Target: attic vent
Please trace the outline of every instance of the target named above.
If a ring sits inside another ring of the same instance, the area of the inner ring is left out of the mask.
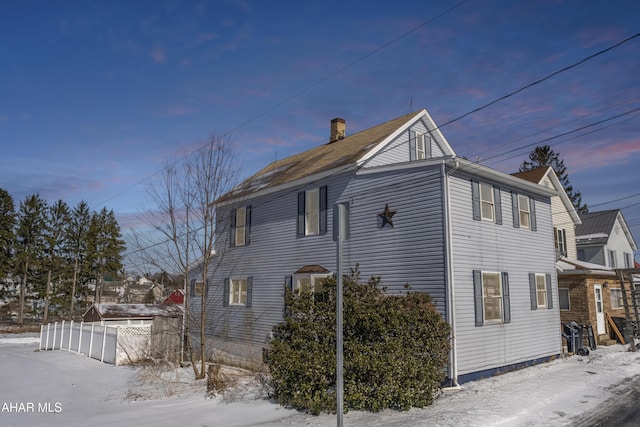
[[[329,143],[331,143],[345,138],[346,128],[346,124],[344,119],[340,118],[335,118],[331,120],[331,127],[330,138]]]

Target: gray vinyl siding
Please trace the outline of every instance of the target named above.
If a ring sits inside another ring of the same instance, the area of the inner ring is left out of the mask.
[[[473,220],[470,178],[455,174],[450,180],[450,205],[452,228],[452,249],[454,284],[458,373],[460,375],[509,365],[558,354],[561,348],[558,302],[550,202],[548,198],[536,197],[537,231],[513,227],[510,188],[500,184],[503,216],[503,225],[497,225],[491,222]],[[510,297],[510,323],[475,325],[473,270],[508,273]],[[531,310],[531,299],[529,285],[529,273],[551,274],[553,309]]]
[[[410,161],[409,140],[409,135],[411,131],[427,134],[431,139],[431,158],[438,158],[450,154],[444,152],[442,148],[443,144],[439,134],[428,132],[427,127],[423,121],[419,120],[407,130],[402,133],[396,138],[389,143],[373,157],[366,162],[366,167],[371,167],[394,164]]]
[[[428,291],[440,310],[444,312],[445,302],[445,280],[442,189],[439,166],[419,167],[411,170],[391,171],[356,176],[352,173],[334,177],[308,186],[247,201],[252,207],[251,240],[249,246],[224,248],[217,252],[223,259],[221,268],[213,275],[208,295],[208,310],[207,335],[212,338],[213,345],[229,349],[251,347],[255,350],[266,346],[272,327],[282,320],[285,277],[292,274],[305,265],[318,264],[335,273],[337,268],[336,255],[336,243],[333,239],[333,207],[337,201],[349,203],[350,217],[350,239],[344,243],[344,271],[346,275],[358,263],[362,279],[367,280],[371,276],[381,276],[388,293],[405,293],[405,284],[410,284],[413,291]],[[327,235],[296,237],[297,205],[297,192],[320,186],[328,185]],[[222,300],[225,277],[253,277],[252,307],[235,306],[223,307]],[[379,215],[387,205],[396,213],[393,219],[394,227],[379,228]],[[191,306],[198,312],[199,298],[191,298]],[[221,241],[228,245],[229,237],[222,236]]]

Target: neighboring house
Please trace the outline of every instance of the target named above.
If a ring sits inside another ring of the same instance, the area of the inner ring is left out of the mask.
[[[184,302],[184,291],[181,289],[176,289],[170,293],[164,300],[165,305],[166,304],[183,304]]]
[[[578,215],[552,168],[546,167],[513,174],[516,176],[552,188],[558,192],[558,196],[552,198],[552,210],[554,230],[554,242],[556,250],[560,317],[562,323],[576,322],[582,325],[591,325],[600,344],[610,344],[612,334],[607,315],[613,318],[624,318],[625,314],[623,306],[621,286],[614,268],[604,263],[604,256],[597,255],[607,253],[606,242],[613,242],[609,247],[624,248],[622,253],[628,253],[632,260],[633,250],[631,244],[635,245],[630,233],[625,235],[624,242],[626,246],[617,238],[610,238],[611,232],[616,229],[616,222],[621,220],[624,225],[624,219],[619,211]],[[584,258],[585,253],[592,254],[591,259],[588,263]],[[625,237],[631,238],[631,243]],[[586,243],[589,247],[582,246]]]
[[[559,194],[551,198],[554,243],[557,258],[564,257],[571,259],[577,259],[576,236],[576,228],[581,222],[580,218],[576,210],[552,167],[538,167],[528,171],[514,173],[513,176],[542,185],[554,190]]]
[[[620,210],[612,210],[586,213],[581,215],[582,224],[576,228],[576,239],[578,254],[578,259],[587,262],[607,266],[611,268],[634,268],[634,253],[638,248]]]
[[[107,323],[111,325],[116,324],[152,324],[154,317],[159,317],[182,318],[183,310],[181,306],[174,304],[94,304],[83,315],[83,322],[99,322],[103,324]]]
[[[341,222],[347,234],[342,246],[343,272],[359,264],[362,279],[380,275],[388,293],[404,294],[408,283],[413,291],[428,292],[441,313],[452,326],[452,347],[447,374],[452,383],[462,382],[550,359],[561,352],[561,344],[551,208],[555,191],[458,157],[425,109],[421,110],[346,137],[344,119],[332,119],[329,143],[273,163],[240,184],[217,204],[224,245],[216,249],[221,261],[214,276],[205,283],[192,283],[189,298],[191,310],[196,314],[203,296],[207,298],[209,347],[219,356],[246,363],[261,363],[262,350],[268,347],[272,327],[283,320],[283,293],[286,285],[295,291],[318,288],[323,278],[337,272],[336,235],[338,226],[337,205],[343,206],[346,213]]]

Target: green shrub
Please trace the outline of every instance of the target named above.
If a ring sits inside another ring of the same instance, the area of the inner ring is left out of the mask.
[[[422,407],[432,404],[446,375],[445,369],[448,359],[450,327],[436,309],[429,296],[423,293],[409,292],[405,295],[387,295],[381,287],[379,278],[373,277],[366,283],[360,283],[357,267],[343,281],[344,345],[344,409],[379,411],[387,408],[407,410],[411,407]],[[273,338],[267,362],[270,370],[273,395],[279,403],[315,414],[336,411],[336,283],[335,278],[325,279],[322,291],[314,294],[308,292],[297,295],[285,289],[285,320],[273,328]]]

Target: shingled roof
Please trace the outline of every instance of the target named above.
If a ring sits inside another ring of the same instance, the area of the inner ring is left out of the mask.
[[[619,212],[619,210],[611,210],[607,211],[593,212],[581,214],[582,224],[576,227],[576,239],[584,243],[599,244],[606,244],[614,225]]]
[[[392,134],[411,119],[423,112],[425,110],[418,110],[338,140],[311,149],[272,163],[244,181],[223,199],[230,199],[240,197],[256,191],[275,187],[324,172],[345,166],[355,165],[356,161]]]
[[[519,178],[524,179],[530,182],[539,183],[547,173],[550,167],[540,167],[530,170],[513,173],[512,175]]]
[[[174,304],[112,304],[102,303],[100,304],[93,304],[85,313],[83,317],[92,321],[99,320],[138,319],[151,319],[155,316],[172,317],[182,317],[183,310],[181,306]]]

